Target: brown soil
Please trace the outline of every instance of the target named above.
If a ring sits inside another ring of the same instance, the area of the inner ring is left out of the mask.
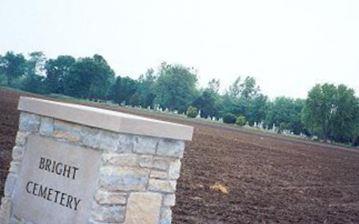
[[[180,223],[350,223],[359,223],[359,152],[342,148],[260,134],[247,133],[243,131],[230,128],[202,124],[155,114],[150,116],[155,118],[189,124],[195,127],[193,141],[188,143],[185,152],[180,178],[178,182],[177,203],[173,210],[173,223]],[[20,93],[0,89],[0,195],[2,195],[3,186],[10,160],[18,123],[18,113],[16,109]],[[148,116],[143,112],[131,112]],[[129,111],[123,108],[116,108],[121,111]]]

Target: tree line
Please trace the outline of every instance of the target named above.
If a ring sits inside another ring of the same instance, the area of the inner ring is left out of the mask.
[[[294,99],[282,96],[271,100],[266,95],[262,93],[254,77],[238,77],[223,94],[220,90],[220,80],[212,79],[205,88],[197,88],[197,75],[195,70],[182,65],[162,63],[157,70],[149,69],[137,79],[133,79],[127,76],[116,75],[103,56],[96,54],[91,57],[75,58],[69,55],[62,55],[48,60],[42,52],[33,52],[27,55],[10,51],[0,56],[0,84],[40,94],[61,94],[84,99],[107,101],[111,101],[118,104],[153,108],[159,107],[180,113],[185,113],[190,117],[199,116],[203,118],[220,119],[227,123],[247,124],[251,126],[255,124],[274,129],[279,132],[288,131],[309,136],[317,136],[321,139],[345,143],[358,144],[359,138],[359,100],[356,96],[354,90],[344,85],[335,85],[327,83],[315,85],[309,92],[306,99]]]

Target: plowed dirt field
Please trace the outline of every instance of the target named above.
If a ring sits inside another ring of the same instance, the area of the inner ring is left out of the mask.
[[[224,127],[160,115],[137,111],[130,112],[161,119],[195,126],[193,141],[187,143],[183,160],[181,173],[176,194],[176,205],[173,210],[173,223],[309,223],[359,223],[359,151],[298,140],[288,139],[283,137],[245,131],[229,127]],[[2,195],[5,180],[17,129],[19,114],[16,108],[20,94],[16,92],[0,89],[0,195]],[[221,186],[222,191],[212,187],[216,183]],[[117,108],[116,110],[128,112],[126,108]]]

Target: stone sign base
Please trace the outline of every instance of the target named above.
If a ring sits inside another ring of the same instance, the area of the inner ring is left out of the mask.
[[[58,103],[30,98],[22,98],[19,107],[21,111],[18,133],[12,155],[13,159],[5,185],[4,196],[1,201],[0,216],[0,224],[17,223],[46,224],[51,223],[76,223],[111,224],[115,223],[138,224],[167,224],[171,223],[171,207],[175,205],[175,199],[176,181],[180,175],[181,160],[188,135],[192,137],[192,128],[185,126],[177,125],[182,134],[184,129],[191,134],[181,135],[176,139],[167,137],[168,134],[175,135],[172,128],[174,124],[162,122],[164,132],[156,130],[148,135],[142,133],[141,127],[133,127],[121,131],[121,124],[127,119],[126,115],[119,113],[112,117],[107,115],[107,111],[75,105]],[[117,132],[105,125],[93,125],[91,119],[110,119],[119,126]],[[64,110],[76,110],[64,116],[54,115],[50,109],[55,107]],[[130,119],[147,126],[157,121],[130,116]],[[79,120],[83,123],[76,123],[77,118],[71,116],[76,113],[83,117]],[[89,116],[89,122],[86,122],[86,116]],[[173,133],[165,133],[171,129]],[[46,110],[40,107],[50,108]]]

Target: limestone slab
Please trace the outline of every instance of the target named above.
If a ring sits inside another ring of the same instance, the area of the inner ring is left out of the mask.
[[[57,224],[76,223],[86,223],[89,217],[91,210],[91,203],[95,190],[98,173],[98,166],[100,165],[101,157],[100,152],[93,150],[43,137],[34,135],[29,135],[27,141],[26,148],[14,194],[14,204],[13,208],[14,215],[33,223],[42,224],[54,223],[55,220]]]
[[[129,198],[127,207],[125,224],[156,224],[159,222],[160,214],[161,201],[162,199],[161,194],[157,193],[143,192],[137,192],[135,193],[131,193]]]
[[[130,167],[113,167],[107,166],[101,168],[100,181],[101,186],[109,190],[129,191],[133,190],[140,191],[145,190],[146,185],[148,181],[149,172],[148,170]]]
[[[57,102],[27,97],[21,97],[19,103],[18,109],[27,112],[50,117],[71,122],[82,124],[87,126],[94,127],[122,133],[151,136],[161,138],[165,138],[183,140],[192,140],[193,127],[167,122],[146,118],[129,114],[81,105]]]

